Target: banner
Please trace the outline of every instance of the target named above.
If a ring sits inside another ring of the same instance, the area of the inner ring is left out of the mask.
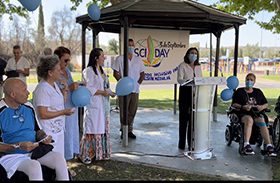
[[[177,75],[178,65],[183,62],[183,58],[189,46],[189,31],[183,31],[167,30],[155,29],[129,28],[129,38],[132,38],[134,40],[135,46],[134,54],[140,57],[146,67],[145,74],[145,78],[143,84],[177,84]],[[122,28],[121,39],[121,49],[123,55],[123,30]]]

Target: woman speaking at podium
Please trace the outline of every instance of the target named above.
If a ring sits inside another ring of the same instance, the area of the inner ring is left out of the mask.
[[[188,142],[188,149],[190,152],[191,148],[191,117],[193,94],[193,88],[192,90],[194,76],[195,77],[202,77],[202,72],[201,67],[199,63],[199,53],[197,48],[193,47],[192,47],[187,50],[187,51],[184,57],[184,61],[178,66],[177,80],[180,85],[179,92],[179,139],[178,148],[182,150],[186,149],[185,148],[186,142],[186,132],[188,128],[187,140]]]

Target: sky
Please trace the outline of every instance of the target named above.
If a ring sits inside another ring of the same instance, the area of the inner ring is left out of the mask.
[[[244,46],[248,44],[257,44],[263,46],[269,47],[280,46],[280,35],[274,34],[271,32],[260,28],[257,24],[252,21],[247,19],[246,24],[240,26],[239,31],[239,46]],[[46,29],[50,24],[51,15],[55,11],[62,10],[65,6],[70,8],[72,5],[69,0],[42,0],[45,22]],[[221,47],[233,46],[235,38],[235,33],[234,29],[230,29],[232,30],[227,30],[222,33],[221,38]],[[209,47],[210,34],[200,34],[198,35],[190,35],[190,43],[199,42],[201,47],[205,47],[206,43]],[[118,34],[108,33],[100,33],[100,40],[102,45],[108,45],[108,41],[114,38],[118,41]],[[83,0],[83,4],[82,2],[74,13],[78,15],[76,16],[87,14],[87,10],[86,5],[91,0]],[[263,12],[257,15],[258,20],[267,21],[273,15],[268,13]],[[34,23],[35,24],[38,18],[38,7],[34,12],[30,12],[30,16]],[[218,0],[198,0],[198,2],[208,5],[215,3]],[[15,0],[10,1],[15,4],[19,4],[19,2]],[[213,35],[213,47],[215,47],[215,38]]]

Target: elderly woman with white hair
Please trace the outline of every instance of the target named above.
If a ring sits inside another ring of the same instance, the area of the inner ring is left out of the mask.
[[[54,56],[45,56],[41,57],[39,63],[37,67],[37,75],[42,79],[35,89],[33,93],[33,104],[38,114],[39,122],[43,129],[47,134],[52,136],[54,140],[54,147],[53,151],[60,152],[64,157],[64,139],[65,119],[65,115],[70,116],[69,115],[73,114],[73,110],[70,108],[65,109],[64,104],[64,97],[59,87],[56,82],[60,77],[61,72],[59,60],[58,56],[52,55]]]

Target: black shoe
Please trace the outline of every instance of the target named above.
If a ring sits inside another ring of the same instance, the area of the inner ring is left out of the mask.
[[[268,155],[269,156],[274,157],[278,156],[277,155],[273,146],[267,146],[266,150]]]
[[[128,137],[134,139],[136,139],[136,136],[132,133],[134,132],[128,132]]]
[[[253,150],[249,144],[247,144],[244,148],[244,153],[247,155],[254,155],[255,154]]]

